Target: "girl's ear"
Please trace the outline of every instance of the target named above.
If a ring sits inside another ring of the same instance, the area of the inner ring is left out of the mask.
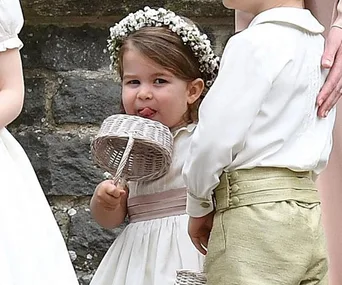
[[[201,78],[197,78],[189,83],[188,88],[188,100],[187,98],[188,104],[192,104],[200,97],[203,92],[205,86],[204,82]]]

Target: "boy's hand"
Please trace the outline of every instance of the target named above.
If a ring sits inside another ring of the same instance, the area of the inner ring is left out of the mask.
[[[188,230],[189,235],[192,241],[195,246],[201,253],[205,255],[207,252],[207,248],[210,234],[213,224],[213,220],[215,212],[216,211],[214,211],[203,217],[197,218],[190,217],[189,219]]]
[[[321,90],[317,98],[318,110],[318,115],[321,117],[326,117],[331,108],[335,105],[340,98],[342,94],[342,28],[336,27],[332,27],[326,40],[324,53],[322,57],[322,67],[327,69],[331,68],[328,76],[326,81]]]
[[[108,211],[112,211],[116,210],[121,203],[123,207],[126,201],[127,200],[122,198],[127,198],[127,194],[126,190],[123,189],[118,186],[114,185],[112,180],[107,180],[102,182],[96,187],[96,188],[93,199],[95,199],[96,203],[101,206],[106,210]]]

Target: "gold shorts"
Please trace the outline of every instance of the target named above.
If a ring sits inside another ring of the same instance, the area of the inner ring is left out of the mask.
[[[221,184],[215,189],[216,205],[216,211],[205,263],[205,270],[209,285],[311,285],[315,284],[324,285],[328,284],[328,270],[326,244],[321,219],[321,209],[317,190],[309,172],[294,172],[288,169],[276,168],[260,168],[246,170],[240,170],[221,175]]]

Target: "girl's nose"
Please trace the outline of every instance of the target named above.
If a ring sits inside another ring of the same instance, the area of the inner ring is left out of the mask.
[[[144,87],[140,89],[137,94],[137,98],[141,99],[142,100],[147,100],[152,99],[153,96],[151,90],[148,88]]]

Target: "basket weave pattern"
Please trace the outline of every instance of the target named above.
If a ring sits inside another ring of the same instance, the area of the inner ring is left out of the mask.
[[[176,282],[175,280],[175,285],[206,285],[207,280],[204,274],[200,272],[196,272],[191,270],[178,270],[177,273]]]
[[[173,139],[170,129],[158,122],[136,116],[119,114],[108,117],[102,124],[99,132],[92,143],[91,149],[94,162],[117,178],[123,176],[129,180],[137,180],[141,179],[148,180],[154,180],[159,178],[167,172],[171,163]]]

